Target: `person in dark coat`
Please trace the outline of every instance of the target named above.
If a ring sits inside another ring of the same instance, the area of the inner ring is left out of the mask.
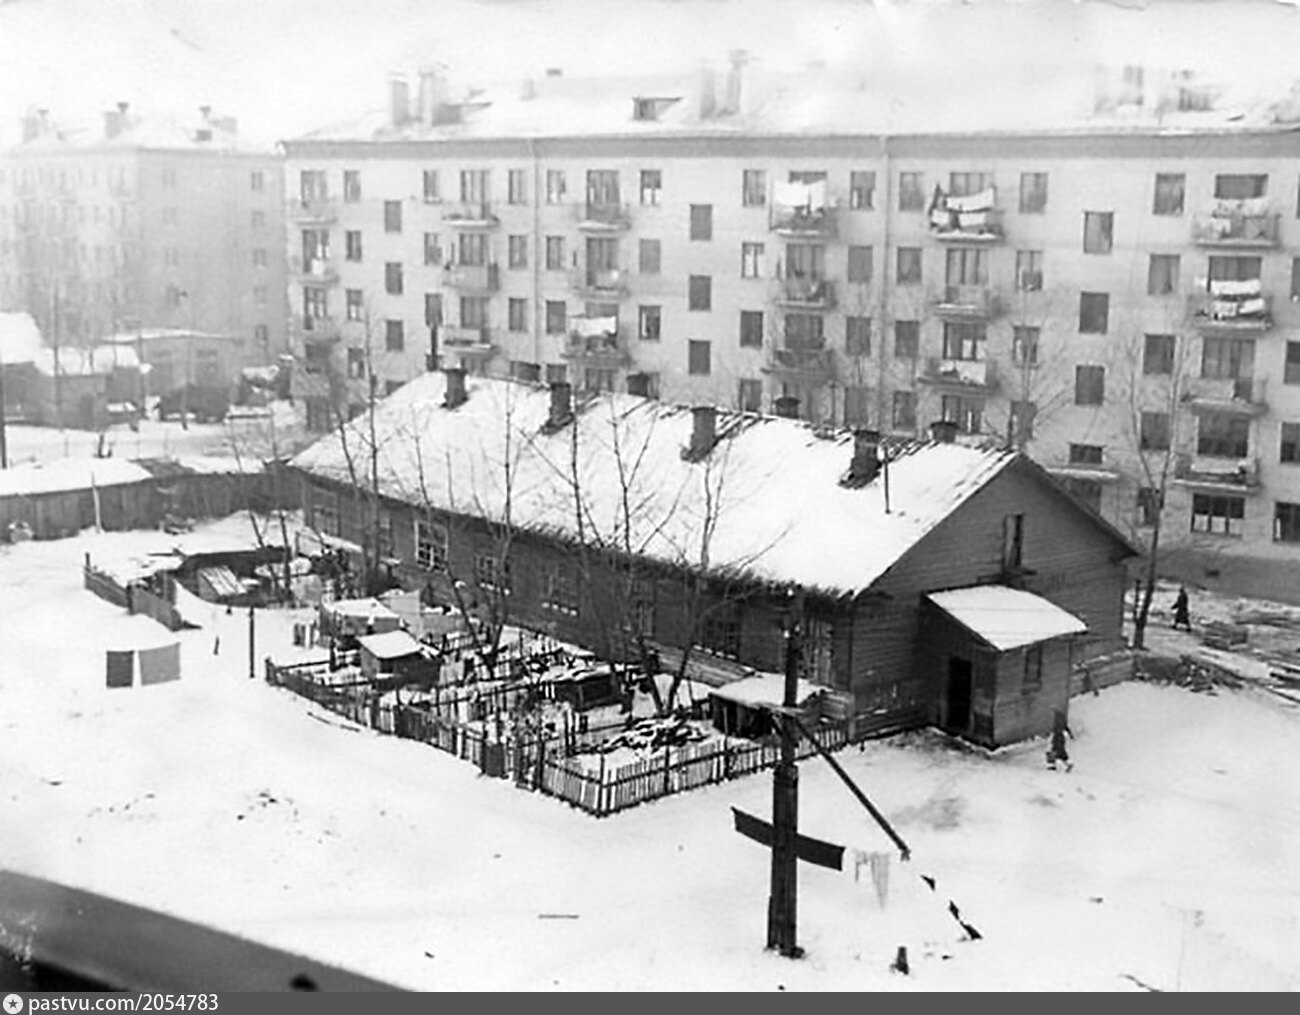
[[[1074,736],[1068,725],[1068,721],[1064,711],[1057,708],[1054,713],[1050,747],[1046,757],[1049,769],[1056,770],[1058,762],[1068,771],[1072,770],[1072,762],[1070,762],[1066,745],[1066,736]]]
[[[1174,606],[1174,614],[1172,626],[1175,630],[1181,628],[1189,632],[1192,630],[1190,622],[1189,609],[1189,599],[1185,587],[1180,587]]]

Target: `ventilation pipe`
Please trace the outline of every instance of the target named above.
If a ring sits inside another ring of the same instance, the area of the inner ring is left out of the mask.
[[[390,113],[390,123],[393,128],[399,128],[407,124],[410,117],[410,102],[409,85],[405,78],[400,76],[393,76],[389,83]]]
[[[799,406],[800,402],[798,398],[793,396],[781,396],[776,398],[774,403],[776,415],[780,417],[794,419],[798,418]]]
[[[716,443],[716,408],[711,405],[694,406],[692,410],[693,420],[693,429],[689,449],[690,456],[694,458],[701,458],[707,456]]]
[[[547,422],[548,428],[561,428],[572,419],[572,388],[568,382],[553,382],[550,387],[550,410]]]
[[[466,379],[465,369],[458,367],[454,368],[448,368],[444,371],[445,381],[445,394],[444,407],[453,409],[467,402]]]
[[[744,68],[749,60],[749,53],[744,50],[732,50],[729,55],[730,64],[726,80],[723,112],[730,114],[737,114],[741,112],[741,108],[744,85]]]
[[[872,429],[856,429],[854,433],[854,445],[848,478],[855,484],[864,485],[874,480],[881,470],[880,454],[880,433]]]

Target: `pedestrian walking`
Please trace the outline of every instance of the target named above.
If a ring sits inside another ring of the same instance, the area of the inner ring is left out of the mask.
[[[1190,622],[1189,609],[1189,599],[1185,587],[1180,586],[1173,608],[1174,615],[1172,626],[1175,630],[1181,628],[1189,632],[1192,630]]]
[[[1049,750],[1046,757],[1048,767],[1053,770],[1057,769],[1058,763],[1064,767],[1066,771],[1071,771],[1073,766],[1069,758],[1066,743],[1067,736],[1073,737],[1065,713],[1062,709],[1054,709],[1053,726]]]

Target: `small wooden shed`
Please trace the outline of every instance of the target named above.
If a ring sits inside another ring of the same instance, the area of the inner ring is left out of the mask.
[[[411,685],[431,686],[436,678],[437,664],[428,648],[417,641],[404,630],[392,630],[384,633],[363,636],[358,639],[361,669],[364,678],[370,681],[381,691]]]
[[[785,676],[778,673],[761,673],[728,683],[709,691],[710,712],[714,727],[726,734],[741,737],[762,737],[773,731],[769,707],[782,706],[784,699]],[[796,706],[810,718],[816,717],[815,705],[824,689],[801,679],[796,684]]]

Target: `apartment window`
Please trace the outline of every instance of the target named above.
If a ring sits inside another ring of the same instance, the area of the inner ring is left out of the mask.
[[[961,197],[974,195],[993,188],[994,184],[993,174],[982,172],[950,172],[949,191],[951,195]]]
[[[706,241],[712,239],[712,205],[704,204],[690,204],[690,215],[689,238],[693,241]]]
[[[899,285],[916,284],[922,283],[922,248],[901,247],[897,251],[897,281]]]
[[[402,206],[400,201],[384,201],[384,227],[386,233],[400,233],[402,229]]]
[[[1185,174],[1157,174],[1155,178],[1155,188],[1153,204],[1153,214],[1167,216],[1181,216],[1184,212],[1185,188]]]
[[[621,206],[621,198],[619,174],[617,170],[589,170],[586,175],[586,200],[588,205],[607,208],[612,207],[616,208]]]
[[[1203,341],[1201,377],[1205,378],[1224,379],[1248,379],[1254,376],[1254,362],[1255,344],[1253,339],[1207,338]]]
[[[742,310],[740,314],[740,347],[760,348],[763,344],[764,332],[764,315],[762,311]]]
[[[329,319],[328,305],[328,295],[327,290],[307,285],[303,290],[303,299],[304,317],[309,321]]]
[[[1261,279],[1262,258],[1257,256],[1210,256],[1208,260],[1208,277],[1210,281],[1249,281]]]
[[[742,243],[741,278],[760,278],[764,275],[765,253],[765,247],[763,243],[753,243],[748,242]]]
[[[1274,541],[1283,542],[1300,542],[1300,503],[1275,502],[1275,509],[1273,535]]]
[[[385,349],[390,352],[400,352],[404,350],[404,324],[403,320],[386,319],[385,324]]]
[[[1002,529],[1002,564],[1004,569],[1008,570],[1017,569],[1023,566],[1023,556],[1025,517],[1022,513],[1004,515]]]
[[[1104,366],[1086,365],[1077,365],[1075,372],[1075,389],[1074,404],[1086,406],[1101,406],[1104,402],[1105,380],[1105,370]]]
[[[738,409],[743,412],[761,412],[763,388],[761,380],[751,379],[740,379],[738,387]]]
[[[362,235],[360,231],[350,230],[345,232],[345,257],[348,262],[360,262],[362,259]]]
[[[811,350],[823,348],[825,344],[824,319],[820,314],[790,313],[784,317],[784,343],[786,348]]]
[[[441,293],[424,293],[424,322],[426,326],[432,328],[440,326],[443,322],[442,297]]]
[[[1018,250],[1016,254],[1016,286],[1021,291],[1041,291],[1043,287],[1043,252],[1038,250]]]
[[[565,201],[567,190],[565,174],[563,170],[547,170],[546,175],[546,204],[560,204]]]
[[[748,207],[762,206],[766,204],[766,172],[762,170],[742,170],[742,205]]]
[[[513,269],[526,269],[528,265],[528,235],[509,235],[508,240],[508,268]]]
[[[1019,212],[1027,214],[1036,214],[1045,212],[1047,202],[1048,186],[1048,174],[1041,172],[1033,172],[1020,174],[1019,205]]]
[[[639,189],[641,205],[657,207],[661,204],[662,188],[662,172],[658,170],[641,170],[640,175],[640,185]]]
[[[979,433],[982,427],[983,402],[955,395],[943,395],[941,399],[941,420],[956,423],[960,432],[971,434]]]
[[[266,346],[269,342],[269,327],[265,324],[257,324],[254,329],[255,342],[260,346]]]
[[[440,246],[438,233],[425,232],[423,236],[423,261],[425,265],[439,265],[442,261],[442,250]]]
[[[691,340],[688,343],[688,374],[696,376],[706,376],[711,374],[711,343],[707,341]]]
[[[870,282],[872,275],[872,247],[852,245],[848,249],[847,278],[849,282],[865,283]]]
[[[402,264],[398,262],[386,262],[385,267],[385,291],[391,295],[401,295],[403,291],[403,281]]]
[[[480,589],[487,591],[508,594],[512,591],[512,578],[509,560],[485,553],[477,553],[474,558],[474,574],[475,582]]]
[[[874,205],[874,195],[876,175],[874,171],[850,171],[849,202],[850,208],[854,210],[865,210],[872,209]]]
[[[982,324],[963,322],[945,322],[943,337],[943,358],[950,360],[982,360],[984,356],[984,348],[987,335],[986,326]]]
[[[462,170],[459,175],[460,201],[465,204],[481,204],[489,200],[489,171],[485,169],[473,169],[471,170]]]
[[[476,297],[465,296],[460,298],[459,305],[461,327],[479,329],[488,327],[489,321],[489,297],[474,296]]]
[[[1191,532],[1218,535],[1241,536],[1243,527],[1245,501],[1244,497],[1204,494],[1193,494],[1191,528]]]
[[[866,425],[870,423],[871,395],[870,389],[864,385],[847,384],[843,390],[843,420],[846,425]]]
[[[324,199],[328,196],[327,177],[325,170],[301,170],[300,175],[300,199],[304,204]]]
[[[419,566],[428,570],[443,572],[447,571],[449,560],[449,541],[447,528],[440,524],[416,518],[415,526],[416,560]]]
[[[441,203],[440,179],[438,170],[423,170],[423,199],[425,203]]]
[[[1142,412],[1140,418],[1140,432],[1139,437],[1140,449],[1146,451],[1165,451],[1170,449],[1170,418],[1168,413],[1160,412]]]
[[[265,175],[263,171],[259,170],[255,170],[250,172],[250,190],[257,192],[262,192],[265,188]]]
[[[1148,284],[1148,294],[1156,296],[1168,295],[1177,292],[1179,283],[1180,256],[1176,255],[1160,255],[1152,254],[1149,259]]]
[[[1148,334],[1144,336],[1143,373],[1150,376],[1169,375],[1173,372],[1176,347],[1176,336],[1168,334]]]
[[[899,320],[894,323],[894,355],[896,359],[916,360],[919,354],[919,321],[909,320]]]
[[[846,327],[846,351],[849,356],[871,356],[872,321],[870,317],[864,316],[848,316],[845,321]]]
[[[1285,384],[1300,384],[1300,342],[1288,341],[1286,345],[1283,380]]]
[[[165,301],[168,306],[174,308],[181,306],[181,298],[182,292],[179,287],[172,285],[167,285],[165,292]],[[309,292],[314,290],[305,289],[304,293]]]
[[[347,349],[347,377],[354,379],[362,379],[366,377],[366,349],[351,347]]]
[[[945,260],[946,264],[946,273],[945,278],[947,286],[982,286],[988,283],[988,261],[985,250],[979,249],[955,248],[947,251]]]
[[[1023,650],[1023,662],[1022,693],[1029,694],[1037,692],[1041,689],[1043,680],[1043,655],[1041,643],[1028,646]]]
[[[1114,216],[1112,212],[1084,212],[1084,223],[1083,252],[1091,254],[1109,254],[1113,247],[1113,222]]]
[[[547,300],[545,306],[546,334],[564,334],[567,327],[567,304],[563,301]]]
[[[922,174],[917,172],[904,172],[899,174],[899,211],[924,211],[926,204],[926,197],[924,191]]]
[[[1108,330],[1108,318],[1109,298],[1108,294],[1084,292],[1080,295],[1079,333],[1088,334],[1105,334]]]
[[[507,200],[509,205],[523,205],[527,203],[526,190],[526,175],[523,169],[512,169],[507,171]]]
[[[1282,422],[1281,427],[1279,457],[1280,462],[1286,464],[1300,464],[1300,422]]]
[[[1215,199],[1226,200],[1245,200],[1265,197],[1267,190],[1268,175],[1264,174],[1225,174],[1216,176],[1214,193]]]
[[[613,392],[615,381],[615,370],[606,368],[589,368],[584,369],[583,380],[583,389],[590,392]]]
[[[551,566],[545,573],[541,601],[542,608],[569,616],[579,616],[579,586],[571,567],[565,563]]]
[[[647,341],[656,342],[660,340],[661,334],[661,307],[657,305],[639,305],[638,310],[638,335],[641,341]]]
[[[691,275],[688,281],[688,309],[692,311],[709,311],[711,307],[711,276]]]
[[[527,332],[527,300],[523,298],[511,297],[508,301],[508,329],[512,332]]]
[[[545,266],[547,270],[562,270],[566,269],[565,256],[565,247],[564,236],[546,236],[545,241]]]
[[[1008,426],[1008,437],[1019,447],[1034,438],[1034,423],[1036,418],[1037,406],[1035,402],[1027,400],[1014,400],[1009,403]]]
[[[512,360],[509,366],[509,374],[512,379],[533,383],[538,383],[540,379],[540,368],[538,364],[526,361]]]
[[[641,274],[659,274],[661,269],[661,242],[656,239],[640,239],[638,245],[638,269]]]
[[[1136,497],[1136,504],[1138,525],[1145,527],[1151,527],[1158,523],[1162,507],[1162,500],[1158,487],[1143,487],[1137,488]]]
[[[1103,461],[1103,447],[1098,445],[1070,443],[1068,452],[1070,464],[1101,465]]]
[[[1250,418],[1224,413],[1205,413],[1199,416],[1197,423],[1197,454],[1202,456],[1238,459],[1246,458],[1249,451]]]
[[[916,425],[916,397],[913,391],[899,390],[892,393],[892,410],[891,419],[892,429],[906,431],[914,430]]]
[[[357,289],[346,289],[346,316],[348,321],[361,321],[364,317],[364,297],[363,290]]]

